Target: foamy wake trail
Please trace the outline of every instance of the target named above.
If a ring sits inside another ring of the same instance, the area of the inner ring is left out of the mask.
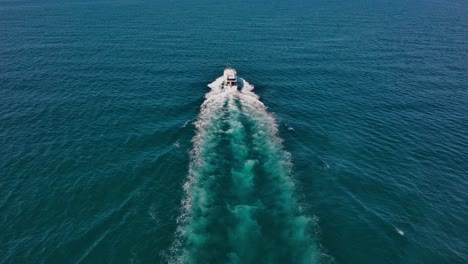
[[[209,86],[211,89],[202,105],[198,119],[195,123],[196,135],[193,139],[193,146],[189,176],[184,188],[186,194],[181,215],[178,219],[179,228],[168,261],[174,263],[315,263],[319,261],[319,251],[312,231],[314,222],[299,211],[299,207],[294,196],[294,187],[290,175],[290,155],[283,149],[274,118],[266,112],[266,108],[253,91],[253,87],[245,81],[241,92],[234,90],[226,91],[219,88],[223,80],[219,78]]]

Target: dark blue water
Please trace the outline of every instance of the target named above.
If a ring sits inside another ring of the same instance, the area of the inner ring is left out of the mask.
[[[415,0],[291,1],[128,1],[60,1],[0,0],[0,263],[410,263],[468,263],[468,4],[464,0],[426,1]],[[220,92],[212,84],[221,74],[227,61],[233,64],[243,81],[243,91]]]

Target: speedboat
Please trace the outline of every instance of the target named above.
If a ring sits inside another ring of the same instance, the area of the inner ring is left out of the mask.
[[[224,76],[223,84],[223,88],[236,89],[237,89],[238,85],[237,78],[237,73],[235,69],[228,66],[224,71],[224,73],[223,78]]]

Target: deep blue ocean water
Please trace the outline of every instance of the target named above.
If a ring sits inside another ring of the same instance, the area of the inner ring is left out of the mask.
[[[0,263],[462,263],[468,263],[468,2],[460,0],[243,1],[166,1],[0,0]],[[206,86],[221,76],[227,61],[236,68],[245,88],[254,85],[253,91],[223,93]]]

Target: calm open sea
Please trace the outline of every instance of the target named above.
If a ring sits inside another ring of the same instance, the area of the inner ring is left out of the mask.
[[[468,2],[464,0],[334,0],[248,1],[114,0],[102,1],[80,0],[0,0],[0,263],[434,263],[468,263]],[[218,86],[226,61],[236,68],[241,82],[240,91],[221,91]]]

